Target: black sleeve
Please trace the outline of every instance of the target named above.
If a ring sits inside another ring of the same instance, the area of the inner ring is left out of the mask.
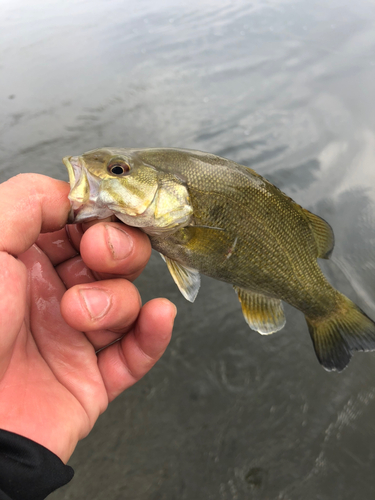
[[[0,429],[0,500],[40,500],[44,499],[51,493],[71,480],[74,474],[73,470],[70,466],[66,466],[56,455],[43,446],[29,439],[14,433],[6,431]]]

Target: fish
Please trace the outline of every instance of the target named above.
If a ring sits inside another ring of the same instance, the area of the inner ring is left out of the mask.
[[[76,156],[65,157],[63,161],[69,173],[71,207],[68,223],[79,223],[114,215],[125,224],[139,228],[149,236],[153,248],[161,254],[178,288],[186,299],[193,303],[200,287],[200,274],[232,284],[241,304],[243,315],[250,328],[264,335],[271,334],[282,329],[286,323],[283,301],[304,313],[318,362],[328,371],[341,372],[348,364],[355,351],[375,351],[375,323],[360,308],[328,282],[318,265],[317,258],[328,259],[333,251],[334,237],[331,226],[322,218],[303,208],[270,182],[250,168],[213,154],[186,149],[166,148],[152,148],[138,149],[105,147]]]

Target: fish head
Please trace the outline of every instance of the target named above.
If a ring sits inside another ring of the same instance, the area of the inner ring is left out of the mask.
[[[114,214],[125,223],[133,226],[145,228],[145,232],[156,233],[186,225],[190,219],[192,212],[187,189],[182,180],[158,169],[148,162],[143,161],[137,150],[128,149],[102,148],[85,153],[80,156],[65,157],[63,161],[69,173],[71,210],[68,223],[78,223],[96,219],[102,219]]]

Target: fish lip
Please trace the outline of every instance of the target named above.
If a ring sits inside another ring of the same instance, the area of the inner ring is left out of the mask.
[[[71,163],[72,156],[67,156],[65,157],[64,157],[62,161],[68,171],[70,188],[71,190],[75,187],[76,179],[75,172]],[[73,204],[71,204],[68,216],[67,223],[68,224],[73,224],[75,220],[77,214],[72,205]]]
[[[93,177],[92,174],[89,174],[85,166],[81,161],[80,157],[76,156],[72,156],[68,157],[64,157],[62,160],[68,171],[70,188],[73,189],[81,179],[82,174],[84,173]],[[91,183],[89,183],[91,188],[92,188]]]
[[[75,173],[72,165],[71,162],[72,157],[71,156],[67,156],[62,159],[63,163],[66,167],[68,171],[70,188],[73,189],[74,186],[76,181],[75,178]]]

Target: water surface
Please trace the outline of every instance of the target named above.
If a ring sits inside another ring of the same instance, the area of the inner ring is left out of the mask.
[[[328,220],[335,230],[336,247],[331,261],[323,264],[330,281],[375,319],[375,7],[372,1],[360,0],[351,3],[299,0],[227,1],[119,0],[101,1],[1,0],[0,113],[0,181],[22,172],[38,172],[67,180],[61,157],[104,146],[133,147],[180,147],[204,150],[227,157],[256,169],[298,202]],[[194,306],[182,299],[159,256],[155,254],[138,282],[143,300],[164,295],[176,303],[179,311],[173,341],[161,362],[141,382],[114,401],[88,438],[80,443],[70,462],[77,472],[74,481],[50,497],[57,499],[103,498],[141,500],[237,500],[248,499],[317,500],[374,498],[375,432],[375,354],[357,354],[343,374],[327,373],[317,363],[302,313],[286,306],[287,324],[283,331],[265,338],[249,330],[242,317],[239,304],[231,286],[205,278]]]

